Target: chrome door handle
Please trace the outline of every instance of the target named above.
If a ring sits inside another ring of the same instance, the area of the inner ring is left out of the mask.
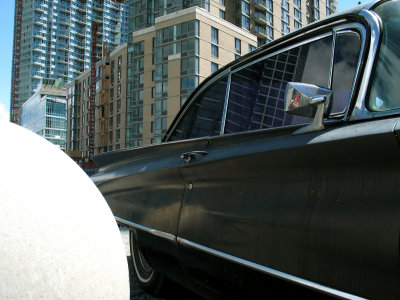
[[[199,156],[204,156],[208,154],[208,152],[206,151],[193,151],[189,152],[186,152],[181,154],[181,158],[187,163]]]

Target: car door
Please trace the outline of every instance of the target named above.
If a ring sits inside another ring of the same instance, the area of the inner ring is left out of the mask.
[[[377,227],[375,222],[389,215],[399,217],[398,209],[393,210],[393,197],[379,197],[396,182],[390,174],[382,171],[386,168],[393,169],[393,158],[398,154],[398,146],[393,134],[393,127],[397,119],[378,120],[368,123],[346,123],[364,47],[366,42],[365,31],[361,25],[353,24],[334,28],[332,32],[319,35],[285,48],[238,69],[233,69],[229,79],[229,97],[224,118],[224,135],[209,139],[208,153],[193,163],[189,162],[180,170],[188,187],[185,193],[179,225],[178,238],[189,275],[195,281],[209,285],[215,278],[240,282],[240,277],[229,267],[219,268],[208,254],[276,276],[307,285],[357,292],[360,285],[368,287],[378,280],[382,284],[393,287],[388,275],[379,268],[379,264],[388,266],[391,273],[399,273],[393,268],[397,260],[398,218],[391,218]],[[283,112],[283,101],[286,85],[289,81],[309,83],[333,90],[333,102],[326,107],[325,131],[293,135],[294,130],[312,121]],[[377,158],[371,162],[371,153],[380,153]],[[386,252],[376,241],[389,247]],[[388,235],[382,236],[382,229]]]

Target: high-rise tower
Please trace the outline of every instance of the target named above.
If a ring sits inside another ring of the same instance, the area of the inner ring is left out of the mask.
[[[102,56],[104,42],[107,42],[110,50],[127,41],[128,19],[128,0],[121,0],[117,1],[111,0],[15,0],[16,10],[14,33],[14,53],[12,77],[11,106],[10,120],[15,122],[14,111],[24,103],[29,97],[33,95],[39,83],[42,78],[62,79],[65,83],[70,81],[90,67],[91,39],[91,26],[93,22],[98,23],[97,44],[97,53]]]

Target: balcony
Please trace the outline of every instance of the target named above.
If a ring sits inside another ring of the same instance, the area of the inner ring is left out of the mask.
[[[34,6],[34,11],[42,13],[45,13],[46,9],[47,11],[47,6],[46,6],[43,4],[39,4],[35,3]]]
[[[37,25],[43,26],[47,26],[47,20],[44,18],[39,18],[35,17],[34,20],[34,24]]]
[[[71,58],[78,61],[83,62],[84,62],[85,57],[84,55],[80,55],[74,54],[76,55],[72,55]]]
[[[58,44],[57,42],[57,49],[64,51],[68,51],[69,46],[68,45],[67,43],[63,43],[59,42]]]
[[[266,29],[257,25],[254,27],[255,35],[263,39],[267,38],[268,37],[267,34]]]
[[[112,33],[116,34],[120,32],[121,28],[120,30],[120,26],[110,25],[109,24],[109,29]]]
[[[98,3],[94,3],[93,6],[93,10],[102,11],[104,11],[104,5]]]
[[[68,58],[59,58],[58,60],[57,58],[57,63],[59,63],[67,65],[68,63]]]
[[[59,6],[59,10],[62,12],[69,14],[70,12],[70,6],[66,4],[60,4]]]
[[[116,11],[122,10],[121,9],[121,5],[110,1],[108,6],[112,9]]]
[[[257,9],[264,11],[268,9],[267,5],[265,0],[254,0],[254,4]]]
[[[69,32],[65,30],[59,30],[58,32],[58,36],[63,37],[61,38],[69,39]]]
[[[81,29],[77,29],[72,32],[75,34],[83,37],[87,36],[85,34],[85,29],[83,28]]]
[[[254,15],[255,21],[260,24],[264,25],[268,23],[267,20],[266,14],[262,13],[258,11],[256,11]]]
[[[57,21],[58,21],[59,24],[63,25],[68,26],[70,25],[70,21],[69,18],[64,18],[66,17],[62,18],[64,17],[59,17]]]
[[[45,66],[45,61],[41,60],[43,59],[37,58],[33,58],[32,60],[32,64],[35,65],[43,67]]]
[[[119,15],[115,14],[110,14],[109,17],[111,21],[116,22],[120,22],[120,18],[121,19]]]
[[[32,47],[32,51],[35,51],[41,53],[46,53],[46,47],[38,44],[33,44]]]
[[[75,21],[78,23],[82,23],[80,24],[86,25],[86,18],[84,17],[79,16],[75,16]]]
[[[82,43],[72,43],[72,47],[73,46],[79,49],[85,49],[85,43],[81,42]]]
[[[75,5],[76,9],[82,11],[82,12],[86,12],[86,10],[85,5],[79,3],[75,3]]]

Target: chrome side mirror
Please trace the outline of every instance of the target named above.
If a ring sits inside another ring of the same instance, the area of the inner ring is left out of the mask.
[[[310,84],[293,82],[289,82],[287,85],[285,95],[285,112],[306,117],[314,118],[312,123],[295,131],[293,134],[299,134],[322,130],[324,129],[323,120],[324,114],[329,106],[332,96],[332,91],[328,89],[323,88]]]

